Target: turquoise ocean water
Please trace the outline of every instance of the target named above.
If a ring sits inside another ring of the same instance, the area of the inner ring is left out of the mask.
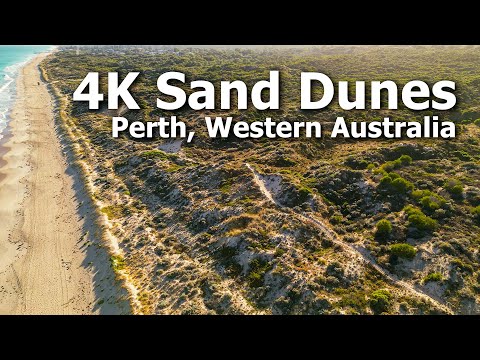
[[[2,137],[2,133],[8,122],[8,115],[15,99],[15,81],[18,71],[21,67],[23,65],[35,56],[36,54],[47,51],[53,48],[52,46],[38,45],[10,45],[6,46],[0,46],[0,138]]]

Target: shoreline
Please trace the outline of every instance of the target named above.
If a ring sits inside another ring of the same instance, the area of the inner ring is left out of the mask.
[[[20,69],[16,81],[17,97],[9,114],[10,119],[0,142],[0,201],[5,205],[0,210],[0,314],[107,314],[130,313],[124,301],[125,295],[117,288],[115,277],[111,268],[108,255],[98,240],[99,229],[96,223],[95,214],[89,206],[81,179],[66,156],[63,142],[56,123],[55,100],[47,89],[47,85],[40,72],[39,63],[52,53],[48,52],[37,55]]]
[[[10,125],[10,120],[2,133],[2,137],[0,140],[0,184],[2,181],[6,176],[6,175],[2,173],[2,169],[7,165],[7,161],[3,159],[5,158],[4,157],[8,152],[9,148],[5,146],[10,140],[11,136]]]

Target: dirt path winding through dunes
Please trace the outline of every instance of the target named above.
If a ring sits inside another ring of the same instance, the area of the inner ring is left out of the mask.
[[[23,68],[17,80],[17,97],[16,104],[11,114],[10,133],[3,147],[5,165],[0,170],[0,207],[0,314],[83,314],[127,312],[117,303],[114,276],[109,264],[108,256],[99,244],[100,230],[89,220],[93,215],[79,178],[66,160],[54,124],[53,107],[50,95],[37,66],[46,55],[39,55]]]
[[[252,172],[255,182],[264,196],[271,202],[286,212],[311,225],[319,229],[329,240],[338,245],[361,261],[367,264],[383,276],[386,280],[407,291],[432,303],[437,308],[448,314],[453,314],[452,310],[438,299],[418,288],[402,280],[379,265],[367,249],[359,245],[351,244],[342,240],[329,226],[318,219],[312,217],[307,214],[298,213],[291,209],[283,206],[275,201],[273,196],[252,166],[247,163],[246,166]]]

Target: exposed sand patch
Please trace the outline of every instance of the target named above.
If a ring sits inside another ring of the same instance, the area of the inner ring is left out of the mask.
[[[175,153],[179,152],[184,139],[177,139],[175,140],[166,142],[163,144],[159,146],[159,149],[165,152],[170,153]]]
[[[267,199],[273,203],[280,206],[275,200],[271,191],[269,188],[273,188],[274,186],[271,181],[265,181],[265,177],[260,174],[256,172],[250,164],[246,163],[246,167],[251,171],[254,177],[254,182],[256,183],[260,190]],[[278,181],[275,181],[275,185],[276,183]]]

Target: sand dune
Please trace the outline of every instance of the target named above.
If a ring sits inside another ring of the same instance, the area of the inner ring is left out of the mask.
[[[42,81],[37,64],[47,55],[38,56],[23,68],[17,82],[17,101],[12,113],[9,132],[0,151],[3,161],[0,178],[0,295],[0,313],[9,314],[85,314],[126,312],[125,307],[117,305],[118,292],[115,287],[114,276],[109,265],[108,256],[99,244],[98,230],[90,219],[93,215],[86,197],[82,196],[83,187],[75,171],[67,162],[54,126],[53,105],[46,86]]]

